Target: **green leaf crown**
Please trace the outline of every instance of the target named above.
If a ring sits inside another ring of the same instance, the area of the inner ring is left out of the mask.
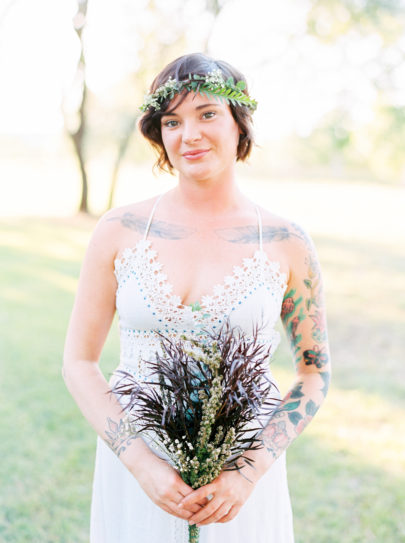
[[[208,97],[213,96],[222,101],[228,104],[245,106],[253,112],[257,107],[257,102],[244,93],[246,86],[245,82],[241,80],[235,83],[231,76],[225,81],[221,72],[218,68],[204,76],[196,74],[189,74],[188,79],[177,81],[171,77],[152,94],[147,94],[140,109],[143,113],[152,108],[156,111],[161,110],[161,105],[167,100],[173,99],[175,95],[180,93],[184,90],[195,92]]]

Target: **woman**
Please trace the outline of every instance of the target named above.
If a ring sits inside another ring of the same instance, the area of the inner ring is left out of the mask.
[[[176,59],[158,75],[145,102],[139,128],[159,152],[158,166],[178,170],[178,186],[155,198],[112,210],[101,218],[90,242],[82,268],[77,295],[66,339],[63,372],[66,384],[86,418],[99,434],[92,502],[91,543],[188,542],[188,523],[202,526],[200,543],[231,541],[235,543],[289,543],[293,541],[292,519],[285,467],[285,450],[312,419],[325,397],[329,383],[330,367],[320,270],[313,245],[300,227],[251,202],[236,185],[235,161],[247,159],[252,145],[251,115],[257,105],[244,86],[244,76],[228,64],[196,53]],[[121,350],[120,366],[141,379],[145,376],[144,361],[153,356],[158,347],[157,330],[174,336],[209,326],[218,327],[226,318],[249,333],[260,318],[266,323],[261,335],[274,351],[280,338],[274,328],[280,314],[293,351],[296,377],[286,397],[282,398],[262,434],[262,449],[250,453],[255,466],[244,465],[240,471],[223,472],[212,483],[194,491],[182,481],[176,470],[145,439],[124,437],[122,409],[115,396],[108,394],[114,375],[109,385],[97,365],[116,307],[120,318]],[[220,98],[225,94],[233,98],[230,104]]]

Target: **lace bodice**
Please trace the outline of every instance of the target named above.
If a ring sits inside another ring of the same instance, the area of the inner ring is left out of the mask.
[[[150,216],[144,238],[138,241],[133,248],[126,248],[115,261],[115,273],[118,284],[116,295],[116,306],[119,317],[121,350],[120,366],[143,379],[147,379],[145,361],[153,357],[160,347],[158,331],[174,338],[182,333],[199,334],[203,329],[218,329],[228,316],[232,326],[238,325],[248,334],[252,334],[255,325],[261,325],[259,338],[271,347],[271,355],[276,349],[280,340],[279,334],[274,328],[280,314],[282,300],[286,287],[286,275],[280,271],[280,263],[269,260],[262,246],[261,219],[258,208],[259,247],[250,258],[244,258],[240,266],[234,266],[232,274],[224,277],[223,282],[214,286],[211,293],[202,297],[198,311],[192,306],[183,305],[179,296],[174,293],[151,242],[146,238],[158,200],[156,201]]]

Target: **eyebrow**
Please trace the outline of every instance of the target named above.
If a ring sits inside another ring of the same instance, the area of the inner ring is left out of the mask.
[[[220,104],[214,104],[211,102],[212,103],[208,103],[200,105],[195,108],[196,110],[200,110],[206,107],[220,107]],[[163,117],[166,116],[176,116],[178,115],[174,112],[170,113],[165,113],[161,116]]]

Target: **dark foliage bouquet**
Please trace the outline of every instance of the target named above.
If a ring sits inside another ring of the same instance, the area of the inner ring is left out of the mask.
[[[203,330],[197,338],[183,335],[176,341],[157,332],[161,340],[162,354],[156,353],[156,360],[147,362],[152,382],[143,383],[138,381],[128,372],[118,371],[121,378],[113,388],[113,392],[124,401],[128,429],[134,433],[142,432],[154,436],[154,440],[166,454],[185,482],[195,489],[212,482],[223,470],[239,469],[246,463],[252,465],[253,461],[246,455],[247,451],[262,448],[258,438],[263,426],[262,420],[270,418],[278,399],[270,397],[270,390],[275,386],[268,377],[269,347],[262,344],[258,336],[258,326],[254,330],[253,336],[248,336],[238,327],[232,328],[227,320],[218,332]],[[199,542],[199,529],[195,525],[189,527],[189,542]],[[242,466],[239,461],[243,455]]]

